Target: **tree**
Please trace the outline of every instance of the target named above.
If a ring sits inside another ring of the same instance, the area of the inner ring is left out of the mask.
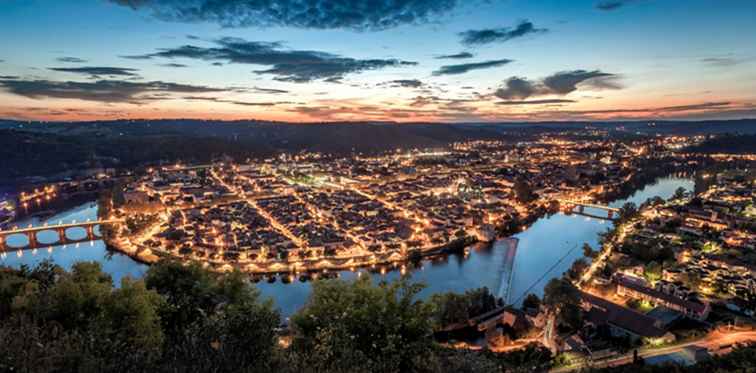
[[[535,343],[531,343],[524,348],[510,352],[496,355],[497,360],[504,366],[503,372],[539,372],[548,371],[553,363],[553,357],[550,350],[542,345]]]
[[[525,298],[523,301],[522,307],[526,309],[539,309],[541,305],[541,301],[538,297],[538,296],[532,293],[529,293]]]
[[[573,281],[578,281],[582,275],[588,267],[588,263],[582,258],[578,258],[580,259],[575,260],[570,268],[566,274],[569,279]]]
[[[431,298],[430,302],[434,307],[434,320],[438,329],[452,324],[465,322],[469,319],[483,314],[496,308],[498,304],[496,299],[486,287],[466,291],[464,294],[453,293],[453,292],[438,294],[434,294]]]
[[[163,337],[158,310],[163,305],[163,299],[155,291],[146,289],[143,281],[137,281],[127,278],[122,281],[121,287],[113,291],[104,303],[102,319],[100,327],[107,329],[113,338],[125,341],[129,345],[150,350],[157,352],[162,347]]]
[[[657,261],[652,261],[645,266],[644,271],[644,276],[649,282],[653,283],[661,279],[663,270],[661,265]]]
[[[684,187],[680,187],[678,188],[677,188],[672,196],[672,199],[679,200],[684,198],[686,194],[686,190]]]
[[[528,203],[534,200],[536,197],[532,190],[531,186],[525,181],[521,178],[517,178],[514,182],[513,189],[517,200],[523,203]]]
[[[582,320],[580,305],[581,296],[579,291],[570,281],[565,278],[556,278],[549,281],[544,289],[543,304],[556,313],[557,319],[561,325],[565,325],[574,330],[580,327]]]
[[[638,208],[636,204],[632,202],[627,202],[620,208],[619,215],[619,219],[621,222],[625,222],[634,218],[638,213]]]
[[[593,248],[588,243],[584,243],[583,248],[582,246],[584,258],[585,257],[588,258],[594,258],[597,254],[597,252],[593,250]]]
[[[552,309],[557,309],[565,304],[579,304],[581,298],[579,290],[568,280],[564,278],[555,278],[548,282],[544,289],[543,304]]]
[[[342,371],[409,372],[419,370],[418,359],[432,355],[432,306],[415,298],[423,286],[411,283],[405,278],[389,284],[372,285],[370,278],[364,277],[352,283],[338,280],[328,280],[315,282],[307,305],[292,316],[291,323],[293,334],[292,351],[304,359],[307,366],[317,371]]]
[[[578,330],[582,327],[583,323],[582,311],[578,304],[567,303],[563,305],[558,313],[557,318],[559,325],[567,326],[570,330],[574,331]]]

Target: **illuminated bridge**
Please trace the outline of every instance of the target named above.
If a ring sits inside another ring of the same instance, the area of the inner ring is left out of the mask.
[[[593,203],[584,201],[573,200],[565,199],[554,199],[561,205],[565,206],[569,206],[569,211],[573,211],[576,206],[577,208],[577,214],[584,215],[592,218],[613,220],[615,214],[619,213],[621,209],[608,206]],[[585,208],[591,208],[601,210],[607,211],[607,217],[600,216],[591,214],[585,212]]]
[[[62,223],[55,225],[30,226],[26,228],[13,228],[9,230],[0,230],[0,251],[4,251],[10,249],[32,249],[40,246],[61,245],[95,240],[99,238],[99,235],[95,234],[94,229],[96,226],[121,223],[123,219],[110,219],[106,220],[88,221],[80,222]],[[57,240],[53,242],[41,244],[37,237],[40,232],[55,232],[57,235]],[[7,239],[13,236],[27,236],[27,244],[20,247],[11,246],[7,243]],[[73,239],[68,236],[67,231],[76,228],[83,228],[86,233],[85,237],[78,239]]]

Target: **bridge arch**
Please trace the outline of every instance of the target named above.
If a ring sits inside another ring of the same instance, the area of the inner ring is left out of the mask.
[[[66,237],[62,237],[60,231],[53,229],[49,229],[36,232],[36,239],[38,244],[45,245],[52,245],[64,242]]]
[[[11,249],[22,249],[30,246],[31,242],[29,238],[26,234],[20,233],[16,233],[8,235],[3,238],[3,243],[6,248]]]
[[[64,232],[66,240],[75,241],[82,241],[86,239],[88,235],[87,229],[83,227],[68,227]]]

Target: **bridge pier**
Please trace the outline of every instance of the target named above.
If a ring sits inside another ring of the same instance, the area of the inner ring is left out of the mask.
[[[0,235],[0,252],[7,250],[6,249],[5,244],[5,237],[4,235]]]
[[[38,246],[38,241],[36,232],[28,232],[27,235],[29,243],[29,248],[37,248]]]
[[[578,208],[578,212],[582,214],[583,212],[584,214],[585,207],[583,205],[579,205]]]
[[[87,226],[86,229],[87,238],[89,241],[93,241],[96,240],[96,237],[94,233],[94,226],[90,225],[91,226]]]
[[[56,230],[59,238],[57,244],[62,245],[66,244],[68,240],[66,236],[66,231],[64,228],[60,228]]]

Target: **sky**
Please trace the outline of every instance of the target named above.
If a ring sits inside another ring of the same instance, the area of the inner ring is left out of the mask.
[[[83,120],[185,118],[232,120],[247,119],[305,122],[338,121],[426,121],[449,122],[639,120],[683,119],[688,120],[756,118],[756,0],[180,0],[0,0],[0,119],[75,121]]]

